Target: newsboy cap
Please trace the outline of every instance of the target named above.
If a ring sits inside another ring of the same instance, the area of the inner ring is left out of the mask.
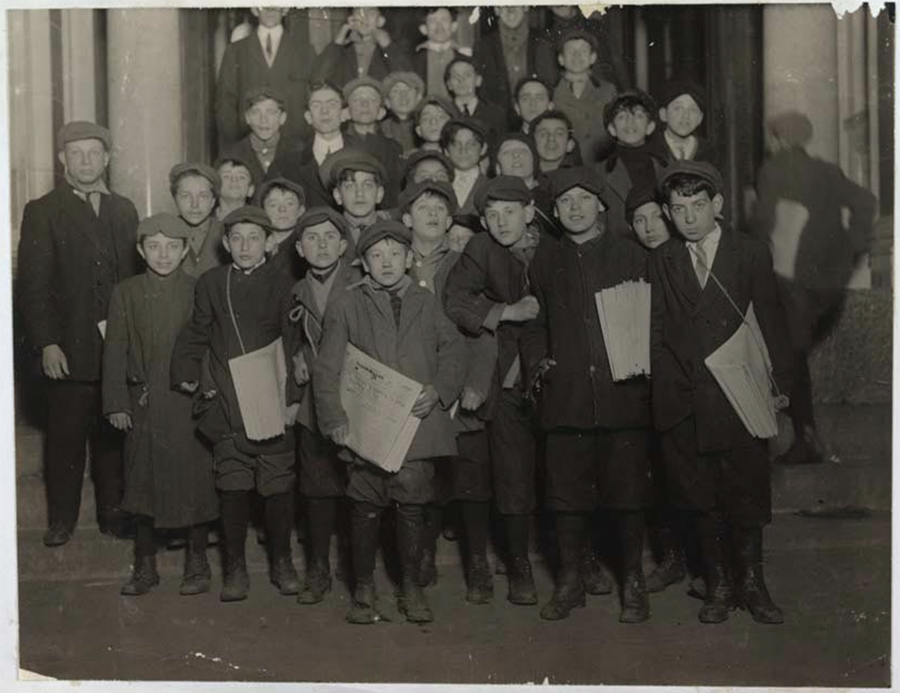
[[[169,238],[176,239],[187,239],[190,234],[190,228],[186,222],[179,217],[168,213],[158,213],[140,221],[138,226],[137,233],[138,243],[143,238],[161,233]]]
[[[583,166],[578,166],[558,169],[548,174],[550,193],[554,199],[575,187],[579,187],[597,196],[602,201],[604,208],[609,206],[604,198],[605,188],[601,180],[593,169]]]
[[[658,186],[661,191],[665,190],[666,183],[675,176],[682,175],[689,175],[698,177],[707,182],[712,186],[716,193],[722,193],[724,186],[723,179],[720,172],[710,163],[699,161],[680,160],[670,164],[663,172],[658,182]]]
[[[245,205],[233,211],[227,215],[223,221],[224,226],[228,229],[233,226],[239,223],[248,223],[257,225],[265,229],[267,232],[271,230],[271,223],[268,217],[262,209],[256,206],[249,205]]]
[[[642,206],[651,202],[660,203],[659,194],[655,185],[639,187],[632,187],[627,195],[625,204],[626,212],[626,217],[630,219],[636,210]]]
[[[599,44],[597,36],[583,28],[573,27],[562,32],[556,42],[556,49],[557,53],[561,53],[566,43],[573,40],[583,40],[589,43],[592,50],[596,54],[599,50]]]
[[[422,161],[431,159],[439,161],[447,171],[449,179],[453,180],[455,172],[453,164],[447,156],[439,150],[420,149],[413,152],[406,158],[404,167],[403,178],[408,181],[413,173],[416,166]]]
[[[527,204],[533,200],[532,194],[523,180],[518,177],[501,175],[484,181],[479,185],[475,192],[475,206],[479,213],[483,215],[490,201],[512,201]]]
[[[368,75],[361,75],[347,82],[342,91],[342,95],[345,102],[348,102],[351,95],[356,89],[364,86],[368,86],[376,90],[381,97],[384,97],[383,87],[381,82]]]
[[[286,100],[282,92],[276,88],[268,85],[263,85],[248,89],[244,95],[244,111],[248,110],[256,103],[261,100],[270,99],[276,101],[282,109],[285,108]]]
[[[357,253],[360,258],[364,257],[366,251],[380,241],[386,238],[390,238],[407,246],[411,245],[412,239],[411,231],[405,225],[398,221],[394,220],[378,221],[366,228],[361,233],[357,245]]]
[[[458,207],[457,198],[452,186],[448,183],[444,181],[425,180],[419,183],[415,183],[408,185],[400,194],[398,200],[398,207],[402,212],[406,212],[418,198],[427,192],[441,197],[446,200],[449,214],[454,215]]]
[[[283,177],[278,177],[265,181],[260,187],[257,198],[261,206],[269,192],[274,188],[280,188],[288,190],[294,193],[298,198],[300,205],[305,205],[306,197],[303,187],[293,181]]]
[[[335,187],[343,172],[348,170],[368,172],[378,175],[383,183],[387,181],[387,173],[383,164],[369,153],[359,149],[346,147],[327,156],[319,168],[319,177],[324,187],[329,191]]]
[[[308,228],[326,222],[333,224],[344,239],[348,239],[350,231],[349,222],[339,213],[330,207],[318,206],[311,208],[301,216],[296,225],[297,239],[302,238],[303,231]]]
[[[58,133],[58,146],[59,150],[63,150],[68,143],[81,140],[96,139],[102,141],[107,151],[111,149],[112,141],[110,132],[106,127],[87,121],[72,121],[62,126]]]
[[[421,77],[414,72],[404,71],[394,71],[387,75],[382,82],[383,93],[387,95],[394,86],[399,83],[403,83],[416,90],[421,94],[425,94],[425,86]]]
[[[706,91],[699,85],[693,82],[681,80],[673,80],[664,84],[659,93],[658,105],[662,108],[666,108],[673,101],[680,96],[687,94],[691,96],[703,113],[705,113],[707,108],[707,98]]]
[[[170,186],[174,186],[179,179],[186,174],[193,174],[207,179],[210,183],[215,193],[218,194],[221,187],[221,180],[217,170],[210,166],[203,163],[184,162],[176,164],[170,171],[169,176]]]

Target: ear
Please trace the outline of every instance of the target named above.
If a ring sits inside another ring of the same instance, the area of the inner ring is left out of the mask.
[[[305,254],[302,245],[301,240],[300,242],[299,240],[295,242],[295,248],[297,253],[299,257],[304,258],[305,258]]]
[[[222,242],[223,246],[228,253],[231,254],[231,250],[228,236],[228,232],[226,229],[226,231],[222,238]]]
[[[409,228],[413,228],[413,221],[410,213],[404,212],[401,219],[404,225]]]
[[[548,103],[547,111],[552,110],[553,110],[556,108],[555,104],[551,99]]]
[[[332,194],[335,201],[340,207],[343,207],[343,203],[342,198],[340,191],[339,186],[337,186],[332,190]]]
[[[656,128],[656,122],[651,120],[648,124],[647,131],[647,136],[651,135],[655,130]]]
[[[411,268],[413,261],[413,255],[412,251],[408,247],[406,255],[405,268],[407,271]]]
[[[304,113],[304,118],[307,124],[311,126],[312,125],[312,121],[311,112],[307,109]]]
[[[517,102],[513,103],[514,110],[517,115],[521,117],[521,111]]]
[[[420,24],[419,26],[419,30],[421,34],[427,37],[428,36],[428,32],[426,24]]]
[[[703,111],[700,111],[700,114],[697,126],[698,127],[702,124],[704,119],[704,115]]]
[[[58,155],[58,159],[61,164],[65,167],[66,164],[65,153],[64,151],[59,151]]]
[[[449,214],[449,210],[447,210],[448,212],[446,220],[446,230],[449,231],[449,230],[453,225],[453,220],[452,215]]]
[[[142,258],[146,260],[146,256],[141,241],[138,241],[137,245],[136,243],[137,250],[139,254]]]
[[[376,198],[376,205],[380,205],[383,199],[385,191],[383,185],[379,185],[377,189]]]
[[[251,8],[251,13],[253,16],[258,18],[259,16],[259,9],[257,8]]]
[[[590,56],[590,60],[589,62],[590,66],[593,66],[596,62],[598,58],[597,53],[593,51],[592,51]]]
[[[458,26],[458,22],[454,19],[451,23],[451,34],[455,34],[457,32]]]
[[[719,217],[723,208],[724,204],[724,198],[721,193],[717,193],[712,200],[714,208],[715,216]]]
[[[533,201],[525,207],[525,215],[526,223],[530,224],[533,220],[535,215],[535,207]]]
[[[371,271],[369,266],[366,260],[365,256],[364,256],[360,258],[361,262],[362,265],[366,274],[371,274]]]
[[[283,110],[282,110],[279,117],[278,122],[279,122],[279,126],[283,126],[286,123],[287,119],[287,112]]]
[[[181,254],[180,261],[183,261],[187,255],[190,249],[188,244],[186,240],[184,242],[184,247]]]
[[[254,184],[251,183],[248,188],[248,192],[247,196],[248,198],[252,198],[253,197],[255,192],[255,188]]]
[[[483,83],[483,79],[482,75],[478,74],[477,76],[476,74],[475,84],[476,88],[480,88],[481,87]]]
[[[347,121],[351,119],[349,108],[350,107],[344,107],[341,112],[341,121],[342,123]]]
[[[667,122],[667,108],[663,107],[659,109],[659,121],[665,123]]]
[[[423,138],[423,137],[420,125],[416,125],[414,129],[415,133],[421,138]]]
[[[376,22],[376,27],[380,29],[384,27],[385,23],[385,17],[381,14],[379,14],[379,16]]]
[[[480,156],[480,158],[484,158],[487,154],[488,148],[487,144],[483,144],[481,149]]]
[[[501,167],[499,162],[498,160],[495,164],[495,176],[499,176],[502,175],[501,171]]]
[[[105,151],[103,161],[104,161],[103,166],[105,170],[108,166],[110,161],[110,155],[108,151]]]
[[[343,256],[346,251],[348,247],[348,241],[342,238],[339,242],[338,253],[339,257]]]
[[[377,119],[377,120],[381,121],[380,120],[384,119],[387,114],[387,112],[384,106],[381,106],[378,112]]]
[[[574,139],[570,136],[568,140],[566,149],[567,153],[571,153],[574,149],[576,145],[576,143]]]
[[[306,209],[305,205],[301,204],[300,203],[299,208],[298,219],[305,213]]]
[[[614,124],[610,123],[607,127],[607,131],[608,131],[611,137],[616,138],[616,129]]]
[[[562,53],[558,53],[558,64],[563,67],[565,67],[564,60]]]

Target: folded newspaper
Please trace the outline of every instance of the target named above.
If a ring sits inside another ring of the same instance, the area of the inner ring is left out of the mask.
[[[234,384],[240,412],[248,439],[257,441],[270,439],[285,433],[285,417],[286,383],[287,371],[282,339],[279,338],[267,346],[241,356],[230,359],[228,363]]]
[[[397,472],[401,467],[420,423],[420,418],[411,415],[411,411],[422,390],[420,384],[370,357],[353,345],[348,344],[341,376],[340,391],[341,403],[349,421],[349,441],[347,446],[361,457],[390,472]]]
[[[651,287],[646,281],[625,281],[614,287],[605,289],[595,294],[595,300],[613,380],[620,381],[650,373],[650,341]]]
[[[705,363],[750,434],[758,438],[771,438],[778,434],[775,399],[772,389],[772,366],[768,351],[751,302],[744,322],[726,342],[706,358]]]

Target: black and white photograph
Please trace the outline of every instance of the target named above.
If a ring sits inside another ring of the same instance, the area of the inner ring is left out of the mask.
[[[4,389],[5,513],[0,539],[6,665],[18,691],[38,681],[140,682],[139,690],[192,683],[342,684],[354,690],[433,685],[891,688],[893,462],[895,9],[894,3],[419,6],[190,7],[157,5],[27,6],[3,11],[9,257],[0,259]]]

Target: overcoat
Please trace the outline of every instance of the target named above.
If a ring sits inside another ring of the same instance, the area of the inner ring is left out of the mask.
[[[222,158],[233,157],[245,162],[249,166],[257,194],[263,182],[281,176],[283,170],[292,157],[298,157],[303,150],[304,143],[287,134],[281,135],[276,145],[274,157],[267,172],[263,167],[251,144],[251,138],[249,134],[228,149]]]
[[[633,233],[627,222],[626,211],[626,203],[628,194],[632,187],[632,181],[625,165],[618,156],[614,154],[596,165],[594,169],[607,190],[604,199],[607,206],[606,216],[608,228],[623,235],[631,237]],[[651,155],[657,181],[667,165],[665,161]]]

